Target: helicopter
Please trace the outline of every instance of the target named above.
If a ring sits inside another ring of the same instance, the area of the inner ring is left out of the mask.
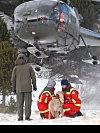
[[[74,50],[79,48],[80,44],[84,43],[82,44],[89,49],[88,48],[85,41],[82,35],[89,36],[89,38],[93,37],[93,38],[97,39],[99,45],[100,38],[100,34],[84,28],[79,25],[82,21],[83,17],[78,12],[77,8],[74,7],[69,0],[66,3],[62,1],[56,0],[48,0],[50,1],[44,0],[33,0],[31,1],[25,2],[16,7],[14,13],[14,31],[16,36],[23,41],[28,44],[27,49],[28,52],[33,55],[38,59],[41,59],[41,64],[43,61],[43,59],[49,58],[53,53],[58,54],[62,54],[66,55],[70,52]],[[98,64],[98,59],[96,56],[92,56],[90,52],[88,50],[90,57],[92,60],[92,64]]]

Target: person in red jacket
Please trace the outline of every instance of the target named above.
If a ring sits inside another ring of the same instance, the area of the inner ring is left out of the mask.
[[[61,82],[62,90],[64,93],[64,103],[62,107],[63,107],[64,111],[64,116],[68,116],[73,118],[77,116],[82,116],[83,115],[80,110],[81,108],[81,99],[79,97],[79,92],[72,87],[70,83],[69,83],[67,79],[63,79]]]
[[[48,106],[49,102],[53,99],[51,98],[55,96],[54,92],[55,90],[54,86],[55,88],[56,82],[54,80],[50,79],[47,84],[47,85],[40,94],[38,100],[37,104],[38,108],[38,109],[40,113],[41,118],[44,119],[44,118],[49,119],[49,115]],[[50,114],[50,119],[54,119],[55,118],[51,115],[53,114]]]

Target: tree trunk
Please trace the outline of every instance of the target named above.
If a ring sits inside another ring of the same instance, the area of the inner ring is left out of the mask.
[[[2,96],[2,105],[5,106],[6,97],[3,93]]]

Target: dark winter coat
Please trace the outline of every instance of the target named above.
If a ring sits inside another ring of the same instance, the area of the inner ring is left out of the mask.
[[[21,59],[17,59],[16,61],[16,65],[13,70],[12,73],[11,82],[13,87],[16,91],[16,93],[23,92],[32,92],[32,84],[36,84],[36,77],[34,71],[31,66],[32,65],[26,64],[25,60]]]

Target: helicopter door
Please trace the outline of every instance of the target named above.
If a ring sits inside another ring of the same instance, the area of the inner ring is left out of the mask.
[[[50,15],[50,19],[53,20],[54,20],[58,21],[59,19],[59,10],[58,6],[54,8]]]

